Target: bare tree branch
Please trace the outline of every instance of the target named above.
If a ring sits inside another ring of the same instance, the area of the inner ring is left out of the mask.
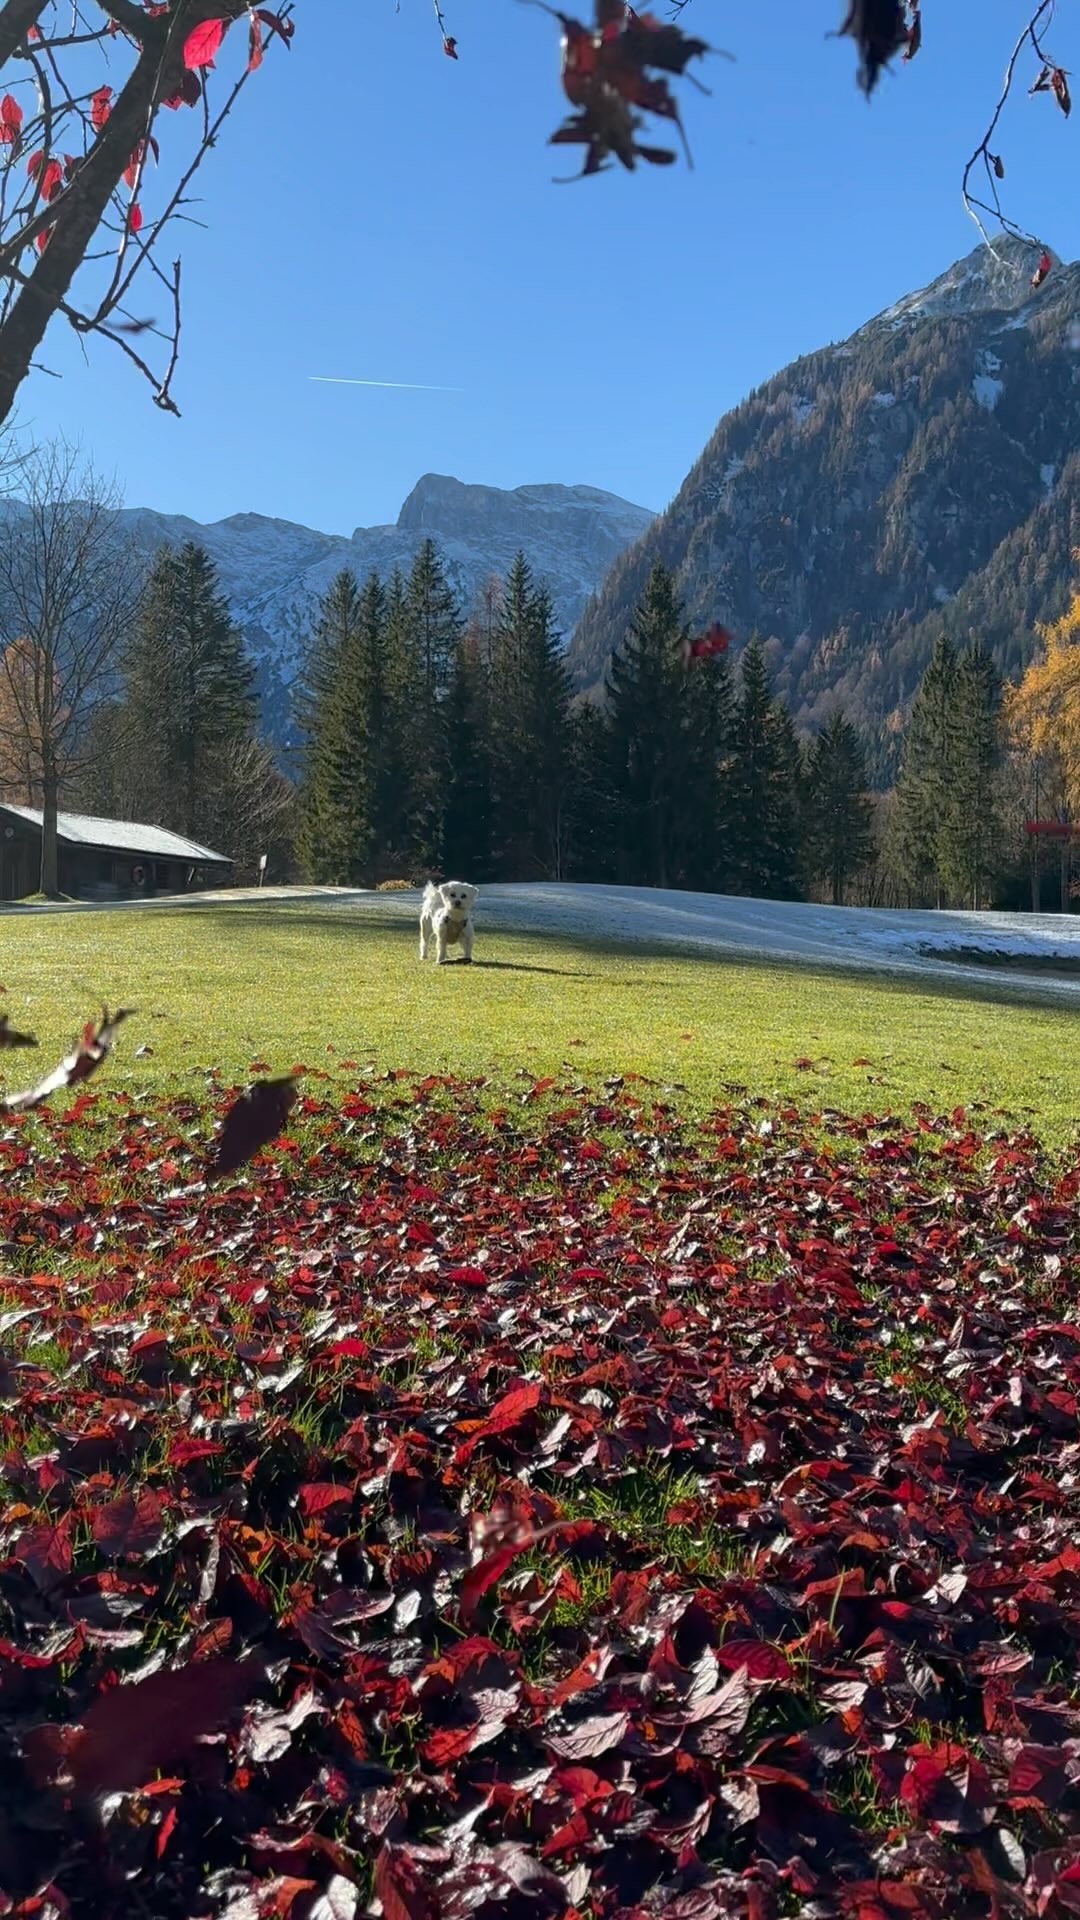
[[[121,652],[130,632],[141,586],[139,558],[117,527],[118,494],[83,463],[77,449],[60,440],[36,452],[24,467],[19,488],[24,498],[10,504],[0,523],[0,619],[7,642],[0,657],[0,738],[8,763],[34,769],[42,797],[43,820],[41,890],[48,895],[57,892],[57,814],[61,784],[81,765],[92,719],[114,692]]]
[[[162,0],[151,9],[130,0],[88,0],[60,25],[56,0],[7,0],[0,8],[0,58],[24,60],[35,77],[38,111],[25,121],[21,103],[11,108],[19,123],[0,130],[0,284],[7,283],[0,300],[0,424],[7,417],[52,318],[59,313],[83,336],[96,333],[116,344],[151,383],[156,404],[177,413],[171,390],[179,352],[178,275],[160,270],[153,253],[168,222],[183,218],[187,189],[258,61],[253,50],[216,111],[209,105],[216,63],[188,48],[195,30],[209,22],[229,24],[249,16],[248,0]],[[160,213],[146,223],[140,202],[151,154],[158,159],[154,122],[165,105],[200,109],[201,125],[192,155]],[[124,339],[123,305],[136,273],[146,265],[158,276],[174,311],[163,375]],[[128,50],[131,64],[117,98],[108,83],[85,92],[87,48],[97,44],[103,52]],[[275,36],[288,43],[292,0],[277,13],[249,14],[259,60]],[[70,296],[84,267],[93,279],[100,254],[95,238],[117,235],[111,267],[91,299]],[[59,59],[70,47],[78,47],[75,86]],[[25,177],[16,160],[30,148]]]
[[[962,184],[962,195],[965,208],[992,253],[994,248],[981,216],[985,215],[996,221],[1003,231],[1041,248],[1042,242],[1016,224],[1003,210],[998,186],[1005,173],[1000,153],[992,150],[998,127],[1013,90],[1017,66],[1026,45],[1030,44],[1039,59],[1049,65],[1038,36],[1043,23],[1050,24],[1055,10],[1055,0],[1041,0],[1025,25],[1012,51],[1006,69],[1001,93],[986,131],[965,167]],[[985,200],[972,189],[972,176],[982,163],[990,199]]]

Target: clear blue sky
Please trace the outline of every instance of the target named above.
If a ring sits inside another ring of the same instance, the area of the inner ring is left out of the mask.
[[[424,470],[507,487],[534,481],[591,482],[658,509],[670,499],[722,412],[793,357],[845,334],[976,244],[958,197],[962,165],[984,128],[1027,0],[950,0],[928,8],[922,55],[884,78],[870,106],[855,89],[852,45],[827,38],[843,0],[692,0],[684,24],[737,54],[704,69],[714,97],[680,89],[696,166],[552,185],[574,156],[545,145],[562,112],[555,22],[515,0],[444,0],[462,55],[457,65],[442,57],[429,0],[301,0],[292,52],[273,46],[199,178],[210,230],[180,229],[187,289],[178,421],[160,414],[116,350],[94,343],[89,370],[60,322],[42,355],[65,379],[32,378],[20,419],[38,437],[63,428],[116,477],[128,502],[210,519],[249,509],[337,532],[390,519]],[[1080,129],[1021,85],[1001,136],[1009,210],[1069,259],[1078,254]],[[311,384],[311,373],[450,385],[463,393],[384,392]],[[1061,61],[1080,69],[1076,24],[1062,13]],[[162,131],[166,172],[182,129],[170,114]],[[222,69],[245,57],[240,27],[222,49]],[[149,284],[132,306],[153,311]]]

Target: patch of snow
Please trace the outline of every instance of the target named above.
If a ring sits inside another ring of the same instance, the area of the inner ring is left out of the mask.
[[[920,322],[945,317],[964,318],[983,313],[1015,313],[1014,325],[1023,326],[1032,307],[1031,276],[1039,257],[1039,250],[1023,240],[1008,237],[995,241],[993,248],[981,244],[927,286],[903,297],[866,325],[860,332],[885,329],[894,332]],[[1052,264],[1060,267],[1060,261],[1051,253]]]
[[[979,406],[990,412],[994,411],[1004,390],[1004,383],[988,374],[977,374],[972,383],[975,400]]]
[[[729,483],[740,473],[745,470],[745,460],[735,455],[729,457],[726,466],[724,476],[724,482]]]
[[[490,886],[484,890],[477,914],[478,964],[482,966],[484,924],[537,936],[659,942],[678,947],[768,955],[798,962],[988,984],[992,976],[947,957],[971,950],[1037,960],[1080,960],[1080,916],[854,909],[644,888],[550,882]],[[182,913],[190,905],[201,911],[236,898],[299,900],[310,898],[351,913],[416,917],[418,895],[339,889],[272,889],[183,896],[169,906]],[[1080,977],[1053,980],[1016,971],[1010,982],[1028,992],[1080,1004]],[[1,908],[0,913],[111,911],[139,913],[145,903],[157,913],[166,903],[158,901]]]
[[[1056,466],[1052,463],[1045,463],[1040,468],[1040,477],[1044,488],[1047,494],[1052,493],[1054,487],[1056,475]]]
[[[791,398],[791,414],[797,425],[803,425],[815,411],[815,401],[806,397]]]
[[[1002,363],[999,356],[988,349],[983,348],[977,356],[977,367],[980,372],[993,375],[1000,371]]]
[[[832,357],[842,359],[853,357],[853,349],[847,345],[841,345],[836,347],[832,351]]]
[[[939,604],[943,604],[949,601],[952,597],[951,592],[942,585],[938,584],[934,589],[934,599]]]
[[[878,409],[885,410],[892,408],[896,403],[897,395],[892,392],[877,392],[872,396],[871,405]]]

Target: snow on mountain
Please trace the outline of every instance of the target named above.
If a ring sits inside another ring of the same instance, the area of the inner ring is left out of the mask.
[[[254,513],[238,514],[208,525],[142,508],[123,510],[122,525],[149,557],[162,545],[194,540],[205,548],[217,567],[223,589],[257,659],[265,723],[274,738],[283,744],[289,736],[289,688],[297,671],[300,648],[318,600],[337,573],[348,566],[361,578],[373,570],[386,578],[395,567],[407,572],[422,542],[429,537],[437,543],[464,610],[491,573],[504,574],[518,551],[523,550],[536,576],[552,593],[558,624],[567,638],[612,563],[651,524],[652,512],[589,486],[529,485],[508,491],[429,474],[422,478],[405,501],[394,525],[355,529],[351,536],[331,535]]]
[[[1036,623],[1060,616],[1073,578],[1080,531],[1080,265],[1056,260],[1038,288],[1032,286],[1042,249],[1020,240],[996,237],[872,319],[846,340],[804,355],[724,415],[668,508],[614,565],[571,640],[567,661],[581,689],[598,687],[657,559],[673,571],[688,620],[704,625],[718,619],[739,637],[761,634],[772,679],[801,728],[814,732],[840,704],[864,733],[876,779],[891,780],[911,696],[936,639],[944,632],[961,648],[977,635],[1005,676],[1014,677],[1030,657]]]
[[[969,318],[976,314],[1013,312],[1020,325],[1038,298],[1031,284],[1032,275],[1040,260],[1042,249],[1016,237],[1006,236],[994,240],[993,248],[983,245],[958,261],[926,287],[909,294],[860,328],[854,340],[886,327],[891,330],[929,319]],[[1054,272],[1060,273],[1061,263],[1054,251],[1047,249]]]

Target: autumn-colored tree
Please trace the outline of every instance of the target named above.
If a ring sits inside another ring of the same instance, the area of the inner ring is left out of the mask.
[[[1045,762],[1047,791],[1057,782],[1070,819],[1080,823],[1080,589],[1072,594],[1069,606],[1058,621],[1038,628],[1042,647],[1017,686],[1008,692],[1006,714],[1012,742],[1018,749],[1037,755]]]
[[[24,636],[8,643],[0,663],[0,799],[13,805],[40,806],[42,769],[40,756],[30,735],[22,723],[21,714],[31,700],[35,666],[34,650]]]

